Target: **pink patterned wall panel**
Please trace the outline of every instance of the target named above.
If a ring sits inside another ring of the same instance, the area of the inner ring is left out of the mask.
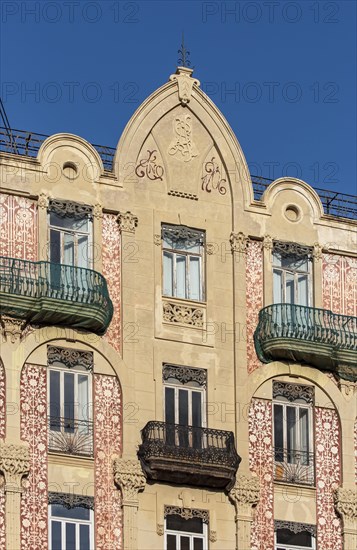
[[[27,198],[4,194],[0,194],[0,256],[6,256],[33,261],[38,260],[38,227],[37,204],[32,200]]]
[[[48,546],[47,522],[48,498],[47,488],[48,482],[47,471],[47,399],[46,368],[35,365],[26,364],[23,369],[21,377],[21,438],[29,443],[30,455],[30,472],[26,482],[26,487],[21,500],[21,550],[29,549],[34,550],[46,550]]]
[[[121,305],[120,301],[121,283],[120,251],[121,245],[121,237],[119,227],[114,214],[103,214],[102,237],[102,258],[103,274],[107,281],[110,297],[114,306],[114,313],[112,321],[105,337],[115,350],[120,352],[121,342],[121,327],[120,323],[121,317]]]
[[[115,486],[113,474],[113,457],[121,455],[122,436],[121,419],[121,391],[118,379],[112,376],[94,375],[94,382],[95,458],[95,498],[96,550],[119,550],[121,546],[122,517],[121,510],[121,499],[120,490]]]
[[[341,479],[341,468],[339,451],[340,447],[340,431],[337,413],[333,410],[316,407],[316,427],[315,431],[316,435],[316,491],[317,513],[317,544],[319,549],[328,550],[342,550],[342,545],[341,522],[335,511],[333,497],[333,491],[340,485]]]
[[[355,419],[354,430],[354,444],[355,462],[355,480],[357,485],[357,418]]]
[[[250,241],[248,247],[246,259],[246,305],[247,309],[246,324],[247,346],[247,365],[249,374],[257,368],[263,365],[257,357],[254,346],[253,335],[257,325],[259,312],[263,305],[263,255],[261,242],[257,241]]]
[[[5,370],[1,358],[0,359],[0,439],[5,439],[6,431],[6,387]]]
[[[261,486],[260,499],[256,508],[252,528],[251,550],[274,550],[274,524],[273,501],[274,496],[273,489],[273,458],[272,435],[272,407],[271,402],[258,399],[253,399],[249,411],[249,460],[250,470],[256,473],[259,478]]]
[[[338,313],[355,316],[357,316],[357,260],[351,257],[334,254],[325,254],[323,257],[323,307]]]
[[[6,537],[5,516],[5,499],[4,486],[5,482],[4,478],[0,473],[0,548],[1,550],[5,550],[6,548]]]

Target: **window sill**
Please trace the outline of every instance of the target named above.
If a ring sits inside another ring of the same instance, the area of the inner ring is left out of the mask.
[[[75,466],[82,467],[92,467],[94,464],[94,456],[74,455],[76,454],[61,453],[56,451],[52,451],[48,450],[48,464],[58,465],[62,465],[66,466],[67,465],[74,466],[75,461]]]

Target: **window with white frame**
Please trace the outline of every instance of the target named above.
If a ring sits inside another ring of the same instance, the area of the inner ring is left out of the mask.
[[[297,305],[308,306],[312,304],[312,284],[311,277],[312,259],[311,248],[294,243],[277,241],[273,243],[273,303],[284,303]]]
[[[94,531],[93,526],[94,520],[93,515],[93,498],[89,497],[83,497],[72,494],[68,495],[60,493],[49,493],[49,550],[94,550]]]
[[[296,483],[314,485],[314,479],[313,422],[314,388],[310,386],[273,381],[273,412],[274,436],[275,480],[290,483]]]
[[[202,433],[201,428],[206,426],[205,402],[206,386],[206,370],[194,368],[166,364],[163,368],[164,406],[164,414],[166,426],[166,443],[200,448],[202,444]]]
[[[204,272],[204,264],[205,232],[184,226],[179,226],[164,224],[162,228],[163,256],[163,295],[166,296],[197,301],[204,301],[205,297]]]
[[[182,509],[177,507],[173,507],[165,506],[165,550],[208,550],[208,512],[201,510]]]
[[[49,368],[48,383],[49,407],[49,450],[71,454],[86,455],[92,455],[93,451],[92,406],[92,382],[93,356],[91,352],[80,351],[68,348],[48,346],[48,364]]]
[[[275,550],[316,550],[316,528],[314,525],[282,521],[275,521]]]

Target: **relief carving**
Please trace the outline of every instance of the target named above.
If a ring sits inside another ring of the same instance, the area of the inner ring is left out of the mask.
[[[159,180],[163,180],[164,169],[161,165],[156,163],[157,155],[156,156],[157,150],[147,150],[148,157],[140,160],[135,169],[135,174],[140,178],[148,177],[147,178],[152,181]]]
[[[194,157],[198,156],[198,151],[192,139],[192,123],[190,115],[176,116],[174,123],[174,132],[175,136],[169,147],[168,152],[171,156],[175,156],[180,160],[187,162],[191,161]]]
[[[260,487],[259,478],[248,475],[238,474],[236,480],[235,484],[228,494],[229,497],[235,506],[237,514],[243,509],[247,514],[251,513],[251,508],[257,505],[259,499],[260,491]]]
[[[127,459],[119,458],[114,461],[114,478],[115,482],[121,490],[124,503],[127,501],[137,501],[139,492],[144,490],[146,483],[146,479],[144,475],[139,461],[134,459]]]
[[[241,232],[237,233],[232,232],[230,236],[229,243],[230,241],[231,249],[232,253],[235,253],[246,254],[248,247],[249,242],[249,238]]]
[[[3,315],[0,318],[2,333],[5,339],[13,344],[18,343],[21,339],[27,322],[22,319],[17,319]]]
[[[199,328],[203,328],[204,316],[204,310],[193,306],[186,306],[168,302],[165,301],[163,304],[163,321],[166,322],[183,324]]]
[[[38,207],[41,208],[47,209],[48,207],[49,202],[49,198],[47,194],[45,193],[40,193],[37,203]]]
[[[218,191],[221,195],[226,195],[227,190],[225,186],[227,179],[221,178],[221,174],[220,169],[218,165],[215,161],[215,157],[212,157],[211,160],[205,163],[204,166],[205,175],[201,177],[202,183],[202,190],[211,193],[213,189]]]
[[[176,74],[171,75],[169,81],[177,81],[178,87],[178,93],[179,99],[182,105],[185,106],[189,103],[192,94],[193,84],[199,86],[200,84],[199,80],[191,77],[193,70],[187,67],[179,67],[176,72]]]
[[[357,518],[357,490],[355,489],[344,488],[340,487],[334,493],[334,501],[336,510],[339,514],[345,520],[343,521],[349,520],[355,522]]]
[[[3,474],[5,478],[5,491],[17,492],[21,492],[21,483],[22,477],[28,474],[30,464],[28,447],[24,445],[8,444],[0,442],[0,470]]]
[[[138,218],[135,216],[129,211],[128,211],[124,213],[120,212],[119,213],[117,217],[117,221],[119,225],[121,231],[124,232],[135,233],[135,228],[137,227],[138,223]]]

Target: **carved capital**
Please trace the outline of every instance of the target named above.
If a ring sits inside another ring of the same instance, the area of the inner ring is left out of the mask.
[[[209,533],[209,541],[212,542],[212,543],[217,542],[217,532],[212,530],[210,530]]]
[[[215,251],[215,244],[213,243],[207,243],[206,246],[206,251],[207,255],[213,255]]]
[[[250,475],[238,474],[236,480],[235,484],[228,494],[236,509],[237,514],[243,511],[246,514],[250,515],[252,507],[256,506],[259,500],[260,487],[258,478]]]
[[[357,488],[345,488],[341,487],[336,489],[334,493],[334,501],[336,510],[341,517],[343,518],[344,524],[349,523],[355,524],[357,517]]]
[[[0,318],[1,327],[3,335],[6,341],[10,342],[13,344],[19,343],[21,339],[26,323],[26,321],[2,315]]]
[[[93,217],[98,220],[102,218],[103,216],[103,212],[102,205],[98,203],[94,205],[93,210]]]
[[[162,524],[157,524],[157,530],[156,528],[157,535],[162,536],[164,535],[164,525]]]
[[[268,251],[272,251],[273,249],[273,239],[271,235],[265,235],[263,239],[262,246],[262,248],[268,250]]]
[[[178,85],[178,93],[179,99],[182,105],[185,106],[189,103],[192,94],[193,84],[199,86],[200,84],[199,80],[191,77],[193,70],[187,67],[178,67],[176,73],[170,76],[169,81],[177,81]]]
[[[162,239],[160,234],[155,234],[154,237],[154,244],[157,246],[161,246],[162,242]]]
[[[21,481],[23,477],[29,473],[29,456],[28,447],[24,445],[8,444],[0,442],[0,470],[3,474],[5,478],[5,492],[21,492]]]
[[[317,261],[323,260],[322,259],[323,253],[322,255],[323,247],[319,243],[315,242],[313,248],[313,258]]]
[[[248,246],[249,239],[243,232],[235,233],[232,232],[229,239],[232,253],[234,253],[245,254],[247,250]]]
[[[135,459],[127,459],[119,458],[114,461],[114,480],[121,490],[123,498],[124,504],[129,501],[133,502],[138,500],[138,493],[144,490],[146,482],[146,479],[144,475],[139,461]]]
[[[49,198],[47,194],[45,193],[40,193],[37,203],[39,208],[47,209],[49,204]]]
[[[117,217],[117,221],[119,225],[121,231],[124,232],[135,233],[135,228],[137,227],[138,223],[138,218],[135,216],[129,211],[128,211],[124,213],[120,212],[119,213]]]

